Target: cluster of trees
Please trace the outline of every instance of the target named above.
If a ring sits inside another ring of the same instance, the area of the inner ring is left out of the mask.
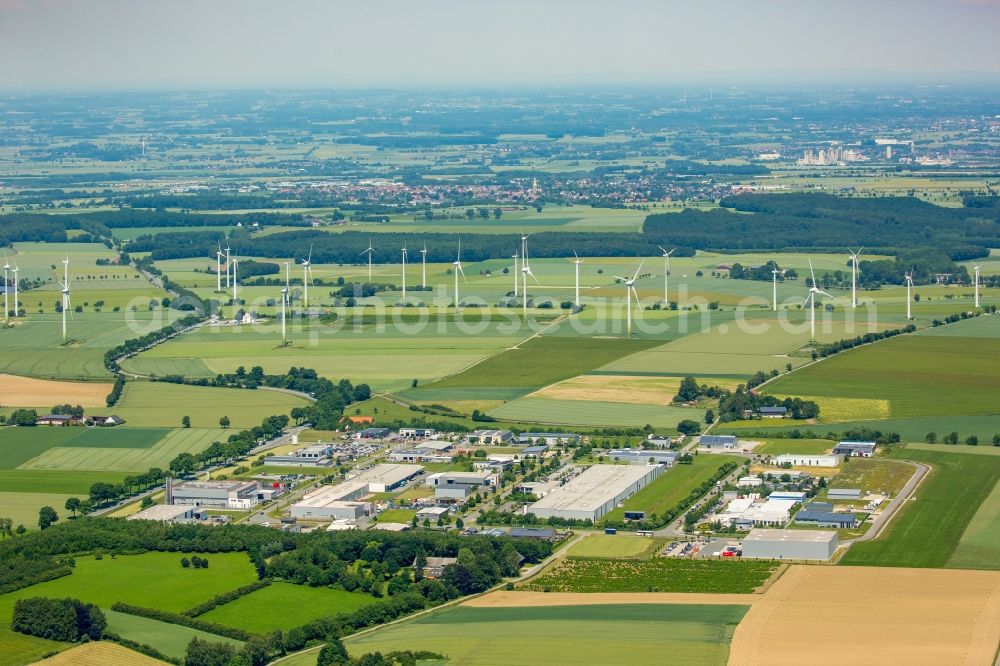
[[[6,423],[13,426],[35,426],[38,418],[37,410],[32,409],[28,409],[20,408],[13,411],[7,416]]]
[[[759,371],[749,378],[746,384],[738,386],[734,392],[717,386],[698,385],[694,377],[688,376],[682,380],[677,395],[673,398],[674,403],[692,402],[702,398],[718,398],[718,418],[724,422],[743,419],[746,412],[755,413],[762,407],[783,406],[788,410],[788,415],[794,419],[807,419],[816,418],[819,414],[819,405],[813,401],[796,398],[779,399],[772,396],[756,394],[750,390],[779,374],[777,370],[773,370],[769,373]],[[693,420],[685,419],[678,424],[677,428],[682,434],[693,435],[700,431],[702,424]],[[713,422],[716,414],[715,410],[708,410],[705,419],[707,423]],[[872,335],[885,335],[881,333]]]
[[[775,277],[772,271],[781,271],[780,267],[775,261],[771,260],[760,266],[744,266],[738,262],[733,264],[730,269],[729,273],[730,279],[737,279],[763,281],[772,281]],[[787,279],[794,279],[798,277],[797,272],[793,269],[787,269],[783,274],[778,272],[777,279],[780,283]]]
[[[416,666],[420,663],[437,662],[446,660],[446,656],[428,651],[395,651],[384,654],[377,652],[364,654],[356,658],[351,658],[342,642],[339,638],[332,638],[320,651],[317,658],[316,666]]]
[[[67,403],[65,404],[58,404],[53,406],[50,413],[56,415],[66,415],[78,418],[83,418],[85,411],[81,405],[72,405]]]
[[[960,440],[960,436],[957,431],[953,431],[939,439],[942,443],[950,445],[957,445]],[[964,440],[964,444],[972,446],[978,446],[980,442],[978,435],[969,435]],[[939,441],[937,433],[932,431],[925,436],[926,443],[934,444]],[[992,445],[1000,448],[1000,433],[995,433],[992,438]]]
[[[192,567],[196,569],[201,568],[208,568],[208,560],[197,555],[193,555],[189,560],[187,557],[182,557],[180,561],[181,568],[188,568]]]
[[[101,638],[107,626],[106,618],[100,608],[92,604],[85,604],[78,600],[70,598],[52,599],[41,597],[35,597],[16,600],[10,626],[14,631],[51,640],[67,642],[75,642],[84,638],[96,640]]]
[[[677,393],[672,400],[676,403],[693,402],[701,398],[718,398],[727,393],[727,391],[717,386],[698,385],[696,379],[692,376],[686,376],[681,382]]]
[[[967,313],[969,312],[961,312],[963,313],[953,314],[946,317],[942,320],[938,319],[933,320],[932,325],[936,327],[946,324],[954,323],[962,320],[971,318],[976,316],[980,316],[981,312]],[[993,314],[997,312],[997,305],[990,305],[984,307],[981,311]]]
[[[117,403],[121,396],[125,383],[125,378],[123,374],[117,375],[112,389],[106,398],[106,407],[112,407]]]
[[[917,327],[913,324],[909,324],[902,328],[893,329],[877,332],[869,333],[850,339],[843,339],[834,343],[824,344],[819,344],[815,346],[812,354],[814,359],[820,357],[827,357],[837,353],[851,349],[861,345],[870,343],[908,333],[914,332]],[[953,315],[959,319],[962,318],[957,315]],[[967,313],[962,314],[968,317]]]
[[[117,365],[120,360],[138,353],[168,339],[197,324],[204,318],[200,315],[190,315],[180,319],[173,324],[147,334],[141,337],[127,340],[120,345],[110,349],[105,353],[104,362],[106,367],[113,372],[117,372]]]

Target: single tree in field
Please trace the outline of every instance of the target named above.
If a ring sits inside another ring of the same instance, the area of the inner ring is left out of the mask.
[[[185,415],[182,419],[182,426],[185,428],[190,428],[191,426],[191,421],[189,416]]]
[[[81,502],[79,498],[71,497],[66,500],[64,507],[67,510],[72,512],[74,518],[75,518]]]
[[[992,439],[992,442],[994,446],[1000,446],[1000,433],[998,433],[994,435]]]
[[[714,422],[715,418],[715,414],[712,409],[708,409],[705,414],[705,423],[710,424]]]
[[[345,647],[339,638],[334,637],[330,642],[321,649],[317,659],[317,666],[336,666],[349,663],[350,659]]]
[[[8,537],[13,535],[13,523],[11,518],[0,518],[0,537],[3,537],[4,541]]]
[[[39,511],[39,516],[38,523],[41,530],[46,529],[58,520],[58,516],[55,510],[49,506],[44,506]]]
[[[230,420],[228,416],[222,416],[219,420],[219,424],[221,428],[225,429],[230,427]]]

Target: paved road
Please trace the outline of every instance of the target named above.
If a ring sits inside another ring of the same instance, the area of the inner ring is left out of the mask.
[[[873,522],[871,528],[863,535],[855,539],[842,541],[842,545],[850,545],[854,543],[869,541],[878,537],[890,520],[894,517],[896,513],[910,497],[914,491],[930,470],[930,466],[925,464],[905,461],[916,468],[914,473],[897,495]]]
[[[669,524],[659,530],[654,531],[654,537],[679,537],[688,538],[694,536],[683,530],[684,518],[688,512],[701,507],[706,500],[703,497],[696,502]],[[742,473],[744,465],[740,464],[735,469],[719,481],[724,486],[738,478]],[[700,454],[703,455],[716,455],[714,454]],[[749,455],[747,459],[751,459]]]

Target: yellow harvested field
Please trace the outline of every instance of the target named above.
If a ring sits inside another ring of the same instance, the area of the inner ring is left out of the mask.
[[[166,663],[149,657],[108,641],[100,641],[82,644],[35,663],[41,666],[161,666]]]
[[[751,608],[737,628],[730,646],[730,666],[770,664],[906,664],[993,665],[1000,639],[1000,572],[862,567],[793,566],[763,595],[754,598]]]
[[[664,593],[552,593],[525,591],[498,591],[466,601],[463,606],[488,608],[511,607],[566,606],[615,604],[675,604],[750,605],[761,599],[763,595],[758,594]]]
[[[104,407],[106,398],[113,388],[113,384],[101,383],[69,382],[37,379],[5,374],[0,374],[0,405],[12,407],[49,407],[54,405],[67,403],[87,407]]]
[[[796,664],[824,664],[881,665],[885,664],[993,666],[1000,641],[1000,572],[962,570],[792,565],[761,594],[613,593],[554,593],[499,591],[466,601],[463,605],[474,607],[522,607],[609,604],[736,604],[751,607],[737,628],[730,647],[729,666]]]
[[[679,389],[681,378],[620,375],[581,375],[543,388],[529,396],[563,400],[581,400],[607,402],[628,402],[632,404],[669,405]],[[726,388],[734,389],[739,382],[735,380],[713,378],[705,380],[698,380],[699,384],[717,385]]]

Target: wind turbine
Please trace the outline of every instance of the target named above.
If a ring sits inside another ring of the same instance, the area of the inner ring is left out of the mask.
[[[64,278],[61,283],[62,303],[62,334],[63,344],[67,343],[67,312],[70,307],[70,296],[68,272],[68,266],[69,262],[68,256],[63,260],[64,268]]]
[[[234,308],[238,305],[237,296],[237,280],[238,264],[239,262],[238,257],[234,256],[231,263],[232,279],[232,297]]]
[[[780,273],[780,275],[784,276],[786,270],[779,270],[775,268],[772,271],[772,285],[773,289],[772,308],[773,311],[777,311],[777,277]]]
[[[809,262],[810,272],[812,280],[808,295],[803,303],[803,307],[807,303],[809,303],[810,312],[811,334],[811,338],[815,340],[815,314],[816,294],[822,294],[831,298],[836,299],[832,295],[818,288],[810,257]]]
[[[281,326],[282,340],[283,344],[287,344],[286,331],[286,303],[289,291],[287,286],[281,290]]]
[[[4,294],[4,313],[5,327],[9,325],[9,276],[10,264],[6,252],[4,257],[5,261],[3,268]]]
[[[307,259],[302,261],[304,290],[303,291],[303,308],[308,307],[308,286],[311,275],[311,255],[313,247],[311,243]]]
[[[404,246],[402,249],[402,301],[405,302],[406,298],[406,274],[407,252],[407,248]]]
[[[851,255],[852,267],[852,308],[857,308],[856,285],[856,281],[858,265],[858,259],[863,249],[863,247],[856,252],[849,249]]]
[[[222,260],[223,252],[222,254],[221,244],[219,242],[217,252],[217,287],[216,292],[219,293],[222,291],[221,286]]]
[[[635,297],[637,304],[639,304],[639,298],[635,289],[634,284],[637,279],[645,260],[641,260],[639,266],[631,279],[619,276],[612,276],[617,279],[624,282],[626,289],[627,319],[627,336],[631,336],[632,323],[631,314],[631,297]]]
[[[575,304],[578,308],[580,305],[580,297],[579,292],[580,288],[579,279],[580,264],[584,261],[580,259],[575,250],[574,249],[575,262],[574,260],[575,268]]]
[[[426,258],[427,250],[425,244],[420,252],[421,256],[422,268],[422,287],[425,291],[427,286],[426,279]]]
[[[665,250],[662,246],[658,246],[662,253],[664,260],[664,302],[669,304],[669,297],[668,299],[669,291],[668,289],[669,285],[669,258],[676,250],[676,248],[672,249],[669,251]]]
[[[467,279],[462,268],[460,257],[461,246],[461,242],[459,238],[456,262],[453,262],[453,268],[455,284],[455,307],[457,308],[459,304],[458,276],[461,272],[464,281],[467,283]]]
[[[514,268],[513,272],[514,276],[514,297],[518,296],[518,259],[519,255],[517,251],[515,251],[512,256],[514,263]]]
[[[912,319],[912,298],[913,276],[912,270],[904,274],[907,286],[907,318],[908,320]]]
[[[361,255],[368,254],[368,280],[370,284],[372,277],[372,255],[374,251],[372,246],[371,239],[370,240],[369,247],[365,250],[358,254]]]
[[[15,317],[19,316],[19,280],[18,275],[19,269],[15,257],[14,262],[14,266],[12,270],[14,289],[14,307]]]
[[[226,288],[228,289],[230,286],[230,248],[227,242],[227,247],[225,248],[226,264]]]
[[[980,266],[976,264],[972,264],[972,268],[976,273],[976,307],[979,308],[979,272]]]

